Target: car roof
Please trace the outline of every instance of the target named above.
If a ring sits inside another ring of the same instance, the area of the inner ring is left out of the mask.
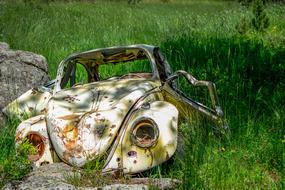
[[[137,59],[141,57],[146,56],[151,60],[152,58],[153,50],[158,47],[155,46],[143,44],[135,44],[137,45],[117,46],[105,48],[100,48],[87,51],[84,52],[74,53],[69,56],[62,61],[64,63],[72,61],[70,60],[75,60],[80,63],[84,65],[88,62],[96,60],[96,64],[105,63],[109,63],[107,62],[113,63],[120,62],[129,61],[133,59]],[[124,54],[129,54],[126,56],[120,56],[120,54]]]

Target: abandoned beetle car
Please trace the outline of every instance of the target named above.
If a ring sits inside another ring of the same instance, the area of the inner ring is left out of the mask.
[[[133,45],[92,50],[71,55],[62,61],[59,66],[56,79],[44,86],[29,91],[7,106],[4,110],[6,114],[16,114],[22,118],[29,116],[30,117],[19,125],[16,132],[16,144],[20,143],[26,138],[36,147],[36,153],[28,156],[37,166],[61,160],[71,165],[81,167],[89,160],[95,159],[102,155],[107,156],[102,172],[109,172],[120,171],[126,174],[137,173],[151,168],[169,159],[175,152],[177,145],[177,137],[178,119],[188,117],[190,112],[197,111],[219,124],[223,123],[223,112],[219,106],[214,84],[207,81],[199,81],[183,70],[172,73],[169,65],[157,47],[146,45]],[[206,86],[209,91],[212,108],[207,107],[187,97],[177,85],[177,80],[180,76],[185,79],[193,86]]]

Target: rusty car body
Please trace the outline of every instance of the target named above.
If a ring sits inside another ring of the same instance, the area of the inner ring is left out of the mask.
[[[172,72],[168,63],[158,47],[147,45],[132,45],[98,49],[70,55],[59,64],[56,79],[44,86],[29,90],[4,109],[5,114],[15,114],[23,120],[16,130],[16,143],[20,144],[26,138],[36,147],[37,153],[29,156],[36,166],[57,161],[63,161],[73,166],[82,167],[87,161],[95,159],[102,155],[107,155],[102,172],[122,171],[125,175],[145,171],[166,161],[175,153],[177,145],[178,121],[182,118],[187,118],[191,112],[199,112],[218,124],[224,123],[223,113],[219,105],[215,87],[212,82],[197,80],[187,72],[181,71]],[[211,108],[199,103],[184,95],[176,85],[176,80],[180,77],[184,77],[191,86],[204,86],[208,88],[212,105]]]

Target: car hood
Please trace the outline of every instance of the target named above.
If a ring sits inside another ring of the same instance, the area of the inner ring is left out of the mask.
[[[82,166],[86,163],[87,159],[91,159],[106,152],[111,143],[114,139],[124,119],[128,112],[137,100],[147,92],[159,86],[161,82],[141,79],[124,79],[122,80],[96,82],[71,88],[67,90],[63,90],[55,94],[48,103],[47,114],[47,125],[51,140],[58,155],[65,161],[73,165]]]

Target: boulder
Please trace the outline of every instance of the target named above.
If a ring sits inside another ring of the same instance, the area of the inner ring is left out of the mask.
[[[0,84],[1,88],[0,93],[0,111],[9,103],[15,99],[28,90],[35,87],[40,86],[44,84],[49,81],[48,72],[48,65],[46,59],[42,55],[38,55],[34,53],[25,51],[16,50],[12,50],[7,43],[0,43]],[[3,115],[4,114],[0,113],[0,125],[3,120]]]
[[[29,190],[44,189],[57,189],[55,188],[64,189],[72,189],[70,190],[76,189],[74,186],[69,184],[65,183],[65,179],[64,175],[71,175],[72,173],[72,168],[69,166],[63,163],[56,163],[54,164],[50,164],[42,166],[43,167],[36,168],[21,181],[13,181],[5,185],[2,189],[2,190],[25,189]]]
[[[80,170],[72,168],[72,167],[62,162],[56,163],[44,165],[38,168],[36,168],[21,181],[13,181],[5,185],[1,190],[22,190],[20,189],[31,190],[55,189],[66,190],[119,190],[137,190],[160,189],[177,189],[178,186],[181,185],[181,181],[175,179],[165,178],[156,179],[148,178],[142,178],[118,179],[113,179],[111,182],[113,184],[107,184],[100,187],[85,187],[72,185],[68,179],[73,176],[78,176],[74,178],[75,182],[79,180],[81,175]]]
[[[26,177],[23,181],[17,182],[11,182],[4,186],[1,190],[19,190],[23,189],[28,190],[39,190],[48,189],[73,190],[80,189],[83,190],[146,190],[149,188],[145,185],[141,184],[118,184],[106,185],[102,187],[79,187],[72,185],[67,182],[67,176],[81,175],[75,172],[73,168],[62,162],[61,163],[57,163],[45,165],[37,168]]]

